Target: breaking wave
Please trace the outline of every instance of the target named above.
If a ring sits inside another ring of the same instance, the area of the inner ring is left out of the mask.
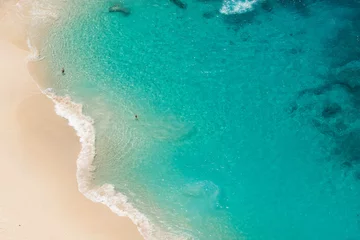
[[[221,13],[226,15],[237,14],[245,13],[246,12],[251,11],[253,10],[255,5],[260,1],[258,0],[225,0],[220,10]]]
[[[104,184],[100,186],[96,186],[93,182],[94,177],[93,174],[96,168],[93,163],[96,153],[95,144],[96,140],[96,136],[93,119],[83,113],[83,105],[72,101],[70,96],[58,96],[52,88],[49,88],[44,90],[34,81],[42,93],[52,100],[55,106],[55,112],[60,116],[67,119],[69,125],[74,128],[81,144],[81,150],[77,159],[77,166],[76,175],[79,191],[87,198],[94,202],[103,204],[110,208],[116,215],[129,217],[136,226],[141,235],[147,240],[158,240],[162,239],[171,240],[188,240],[194,238],[187,234],[179,232],[175,233],[168,228],[165,231],[151,223],[147,217],[133,206],[125,195],[117,191],[112,184]],[[36,0],[32,1],[26,0],[20,0],[16,5],[20,18],[25,21],[29,28],[27,41],[27,45],[30,51],[27,60],[30,62],[42,61],[45,57],[41,55],[42,50],[41,46],[43,35],[38,33],[43,31],[46,32],[59,18],[59,12],[61,7],[57,6],[49,1],[44,1]],[[36,48],[40,45],[40,49]]]
[[[94,202],[102,203],[110,208],[115,213],[120,216],[127,216],[135,223],[143,237],[146,239],[153,239],[153,227],[147,218],[129,203],[127,197],[119,192],[116,191],[114,186],[110,184],[105,184],[101,186],[92,186],[93,172],[96,168],[92,164],[96,153],[95,148],[95,130],[93,124],[93,120],[89,117],[83,114],[82,109],[82,105],[72,102],[70,96],[61,97],[56,95],[52,89],[47,89],[42,92],[53,101],[55,105],[55,110],[58,115],[68,120],[69,125],[74,128],[80,140],[81,146],[81,150],[78,156],[77,163],[77,178],[79,191],[88,198]]]
[[[74,103],[69,96],[59,96],[55,94],[54,90],[50,88],[44,90],[35,82],[42,93],[52,100],[55,106],[55,110],[56,114],[66,119],[69,125],[74,128],[81,144],[81,150],[77,159],[77,169],[76,174],[79,191],[87,198],[94,202],[103,204],[110,208],[113,212],[119,216],[124,216],[129,217],[136,226],[141,235],[147,240],[155,240],[164,239],[169,240],[173,239],[180,240],[188,240],[193,238],[186,234],[175,234],[168,231],[164,231],[153,225],[145,215],[140,212],[130,203],[125,195],[117,191],[112,184],[104,184],[101,186],[97,186],[92,183],[93,179],[93,173],[96,167],[92,164],[96,154],[95,144],[96,138],[93,119],[83,114],[83,108],[82,104]],[[28,61],[39,61],[45,58],[40,55],[37,48],[33,46],[29,37],[27,41],[30,52],[28,57]]]

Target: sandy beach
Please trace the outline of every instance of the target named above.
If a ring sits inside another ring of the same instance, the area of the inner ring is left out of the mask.
[[[115,215],[105,206],[86,199],[78,190],[76,179],[76,160],[81,147],[74,130],[68,125],[67,120],[56,115],[53,102],[39,91],[28,70],[27,61],[28,52],[24,43],[26,39],[22,26],[16,25],[12,18],[13,11],[6,11],[17,2],[10,2],[4,3],[0,1],[0,137],[0,239],[29,240],[55,239],[68,240],[75,240],[142,239],[135,226],[128,218]]]

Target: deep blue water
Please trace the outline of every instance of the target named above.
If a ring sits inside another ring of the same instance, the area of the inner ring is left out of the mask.
[[[51,84],[59,94],[70,94],[75,101],[83,103],[87,114],[94,118],[97,133],[96,184],[111,183],[157,226],[165,231],[190,235],[196,239],[304,240],[360,240],[360,147],[360,16],[360,1],[265,0],[254,5],[252,10],[245,13],[227,15],[219,12],[224,2],[216,0],[186,0],[187,8],[182,10],[170,1],[138,0],[124,0],[121,4],[132,11],[128,16],[106,12],[115,1],[88,2],[77,0],[63,10],[59,26],[51,30],[46,50],[52,71],[56,72],[64,66],[66,70],[66,76],[58,75]],[[136,113],[140,120],[133,119]],[[160,239],[159,232],[154,239]]]

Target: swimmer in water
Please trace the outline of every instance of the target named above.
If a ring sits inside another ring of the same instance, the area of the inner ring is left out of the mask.
[[[136,114],[135,116],[135,120],[138,120],[138,116]]]
[[[61,71],[63,76],[64,74],[65,76],[65,69],[63,67]]]

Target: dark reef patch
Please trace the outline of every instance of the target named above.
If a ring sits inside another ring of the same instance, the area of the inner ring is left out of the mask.
[[[342,6],[353,7],[351,8],[356,7],[360,7],[360,1],[358,0],[328,0],[327,2],[331,4],[333,4],[337,6]]]
[[[360,171],[356,171],[354,174],[354,177],[358,180],[360,180]],[[359,214],[358,215],[359,217]]]
[[[213,18],[217,16],[217,12],[213,11],[207,11],[209,12],[204,12],[202,15],[204,18],[209,19]]]
[[[187,4],[183,2],[180,0],[170,0],[170,1],[180,8],[182,9],[186,9],[187,8]]]
[[[346,10],[335,12],[334,19],[338,18],[341,22],[338,29],[334,29],[334,33],[324,40],[323,48],[324,60],[328,66],[328,72],[320,77],[324,79],[324,84],[317,87],[306,89],[299,92],[294,103],[290,107],[291,116],[300,118],[304,123],[317,129],[319,133],[331,139],[333,145],[328,147],[335,159],[338,159],[341,167],[355,169],[360,166],[360,7],[360,1],[349,1],[330,1],[326,4],[338,4],[337,7],[344,7]]]
[[[223,14],[221,15],[224,22],[225,23],[233,26],[235,30],[238,30],[245,25],[254,23],[255,19],[256,19],[257,13],[254,11],[250,11],[245,13],[240,14],[236,14],[226,15]]]
[[[324,63],[328,65],[328,72],[320,77],[325,80],[323,84],[317,87],[302,90],[298,94],[289,111],[292,117],[297,118],[303,123],[316,129],[321,135],[330,140],[331,145],[325,146],[331,155],[331,159],[336,160],[339,166],[347,170],[352,170],[355,178],[360,180],[358,172],[360,165],[360,1],[350,0],[340,1],[331,0],[325,3],[331,4],[343,10],[334,12],[334,19],[339,19],[338,29],[334,29],[333,33],[323,40],[323,55]],[[281,1],[284,6],[292,5]],[[309,0],[305,6],[312,6]],[[297,7],[301,6],[297,3]]]
[[[325,106],[322,112],[322,117],[326,119],[327,118],[336,117],[337,114],[340,114],[342,109],[340,105],[336,103],[332,103],[328,104],[328,106]]]
[[[297,118],[306,125],[314,127],[319,133],[330,139],[332,146],[326,146],[333,157],[338,160],[341,167],[352,168],[356,166],[360,166],[360,62],[356,61],[352,61],[340,67],[334,69],[328,74],[324,84],[317,87],[302,90],[297,95],[296,99],[291,106],[289,111],[292,117]]]
[[[301,48],[291,48],[289,52],[294,55],[297,54],[304,52],[303,51],[303,49]]]
[[[360,60],[360,1],[351,8],[351,4],[348,9],[343,11],[339,15],[341,16],[333,16],[336,17],[340,17],[342,22],[342,26],[333,34],[327,38],[324,42],[324,56],[330,60],[329,64],[334,68],[344,65],[348,63],[356,60]]]
[[[267,12],[271,12],[277,9],[278,8],[283,8],[287,9],[292,12],[300,14],[300,15],[305,17],[310,16],[311,12],[311,5],[317,0],[266,0],[268,1],[263,1],[259,3],[260,8],[265,11]]]
[[[261,8],[265,11],[267,12],[271,12],[274,8],[274,4],[270,1],[262,1],[260,4]]]

